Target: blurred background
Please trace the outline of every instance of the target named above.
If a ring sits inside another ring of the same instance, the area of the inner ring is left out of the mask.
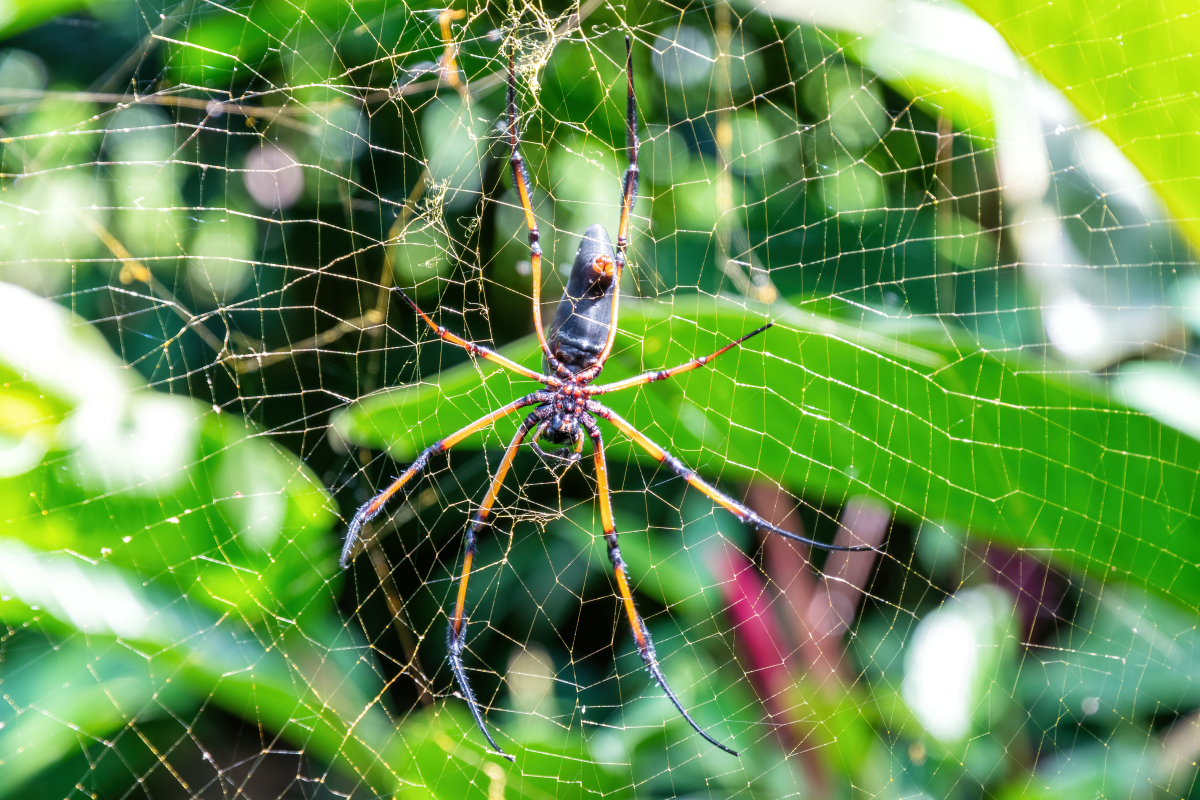
[[[1200,289],[1192,247],[1200,240],[1199,14],[1192,7],[1097,0],[876,0],[412,5],[398,0],[8,0],[0,9],[0,796],[57,798],[564,797],[944,798],[1193,797],[1200,744]],[[615,234],[625,165],[625,35],[632,38],[641,172],[617,343],[604,379],[680,364],[770,320],[776,326],[704,370],[611,397],[611,406],[718,486],[788,531],[874,551],[828,554],[756,534],[607,428],[616,520],[638,603],[673,688],[701,726],[743,753],[737,760],[696,737],[645,672],[623,617],[600,534],[592,464],[556,469],[523,448],[501,494],[469,591],[467,671],[510,765],[487,750],[447,669],[445,635],[466,526],[517,423],[505,420],[456,447],[376,520],[349,571],[336,566],[347,520],[430,443],[530,389],[530,384],[439,341],[390,289],[399,286],[443,326],[537,368],[527,231],[508,168],[505,86],[514,49],[521,134],[543,246],[543,317],[552,313],[583,231],[598,222]]]

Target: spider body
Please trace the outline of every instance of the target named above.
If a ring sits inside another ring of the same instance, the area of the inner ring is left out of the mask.
[[[565,447],[554,455],[572,464],[579,460],[586,438],[592,441],[599,514],[618,595],[641,658],[649,674],[691,727],[713,745],[735,756],[736,752],[712,737],[693,720],[669,686],[659,664],[648,628],[636,609],[613,518],[603,439],[597,418],[609,422],[660,463],[750,526],[830,551],[871,549],[824,544],[780,529],[711,484],[616,413],[596,400],[597,396],[666,379],[710,363],[714,358],[772,327],[770,322],[715,351],[669,369],[652,371],[606,385],[593,385],[612,349],[618,322],[620,277],[626,261],[630,215],[636,198],[638,181],[636,119],[631,46],[627,36],[627,147],[629,162],[622,185],[621,214],[615,249],[602,225],[591,225],[582,237],[563,296],[547,334],[542,325],[540,307],[541,255],[538,230],[530,199],[531,189],[519,148],[515,70],[510,52],[507,131],[511,146],[510,164],[529,234],[532,274],[532,307],[534,327],[543,353],[544,374],[525,367],[486,347],[464,339],[440,326],[398,287],[392,287],[440,338],[545,386],[506,405],[427,447],[396,480],[357,511],[349,526],[341,558],[343,568],[348,567],[358,547],[364,526],[380,513],[388,501],[428,467],[431,459],[471,435],[523,408],[535,406],[520,425],[499,464],[487,492],[465,532],[462,564],[448,635],[449,663],[459,690],[481,732],[496,752],[513,761],[492,739],[467,676],[463,658],[466,648],[466,596],[479,534],[486,527],[499,490],[521,444],[533,433],[530,444],[541,453],[537,439]]]
[[[594,224],[586,230],[577,251],[564,293],[549,328],[547,340],[552,354],[573,376],[597,365],[611,329],[613,303],[612,296],[619,290],[614,278],[615,254],[607,232],[602,225]]]
[[[531,443],[535,450],[545,458],[557,458],[571,464],[579,459],[584,442],[583,418],[586,413],[586,393],[583,388],[591,381],[585,374],[598,374],[603,365],[601,358],[611,327],[614,293],[619,290],[614,278],[615,254],[608,233],[602,225],[594,224],[586,230],[577,251],[567,283],[546,336],[549,354],[543,361],[544,370],[549,373],[551,357],[565,369],[567,380],[554,390],[554,399],[547,404],[553,411],[535,430]],[[539,439],[564,448],[547,455],[537,444]]]

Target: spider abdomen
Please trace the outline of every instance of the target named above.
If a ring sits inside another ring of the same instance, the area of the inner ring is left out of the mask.
[[[549,329],[547,341],[554,357],[572,373],[577,373],[595,364],[601,353],[608,337],[612,318],[612,296],[618,288],[614,279],[614,250],[604,226],[595,223],[586,230],[576,254],[567,285]]]

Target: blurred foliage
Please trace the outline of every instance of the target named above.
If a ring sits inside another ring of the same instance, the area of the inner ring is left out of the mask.
[[[0,783],[14,797],[293,796],[1147,797],[1195,795],[1200,547],[1197,526],[1200,296],[1185,232],[1196,238],[1190,50],[1196,15],[1181,7],[1107,2],[969,4],[865,2],[688,8],[587,6],[576,30],[567,4],[471,7],[444,42],[438,12],[388,0],[218,3],[143,0],[12,1],[0,13],[0,191],[0,697]],[[788,593],[770,549],[615,436],[610,448],[623,550],[667,677],[700,724],[744,751],[738,762],[699,741],[646,675],[616,606],[586,470],[560,474],[522,454],[478,558],[467,666],[512,766],[486,752],[444,666],[444,627],[462,528],[508,428],[467,439],[378,527],[379,541],[344,575],[335,567],[343,520],[423,447],[529,387],[436,341],[385,288],[401,285],[445,325],[535,367],[527,235],[506,165],[502,46],[516,42],[523,139],[546,256],[543,295],[553,300],[586,225],[616,226],[624,148],[623,33],[634,33],[643,170],[618,340],[605,380],[686,361],[771,318],[777,326],[708,369],[611,398],[617,410],[727,490],[776,483],[805,499],[799,514],[809,535],[832,540],[844,505],[861,494],[884,500],[895,516],[833,678],[795,667]],[[769,644],[780,660],[759,671],[749,650]]]
[[[1075,106],[1106,133],[1154,185],[1194,242],[1200,242],[1200,227],[1196,222],[1194,185],[1200,178],[1200,160],[1192,149],[1175,147],[1174,139],[1192,134],[1200,123],[1200,101],[1189,88],[1200,80],[1200,69],[1187,54],[1194,52],[1200,40],[1200,19],[1186,3],[1128,3],[1111,0],[1089,0],[1059,5],[1018,1],[966,2],[997,29],[1036,68],[1063,91]],[[1163,57],[1167,54],[1181,54],[1182,58]]]

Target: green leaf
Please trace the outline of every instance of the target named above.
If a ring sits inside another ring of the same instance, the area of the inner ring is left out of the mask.
[[[1047,729],[1066,720],[1111,727],[1123,722],[1139,721],[1147,725],[1165,709],[1194,707],[1200,700],[1200,661],[1197,657],[1198,639],[1194,616],[1132,587],[1088,584],[1074,623],[1045,645],[1054,657],[1026,660],[1017,689],[1022,706]]]
[[[1112,570],[1193,610],[1200,605],[1200,524],[1196,517],[1200,443],[1112,400],[1100,383],[1068,378],[1027,354],[995,353],[931,324],[894,320],[829,318],[778,307],[775,327],[705,368],[650,386],[603,397],[605,402],[690,465],[717,479],[768,478],[823,502],[838,502],[854,492],[882,497],[909,521],[938,520],[1111,580]],[[427,383],[384,391],[358,401],[335,417],[334,428],[353,443],[390,449],[391,457],[405,463],[425,446],[533,387],[482,362],[449,368]],[[622,304],[621,333],[602,380],[673,365],[708,352],[764,322],[764,311],[741,302],[680,294],[671,302]],[[457,447],[503,446],[517,422],[514,418],[466,440]],[[610,458],[648,458],[624,437],[608,433]],[[524,364],[536,364],[536,344],[525,338],[504,351]]]
[[[8,38],[60,15],[66,14],[86,7],[86,0],[8,0],[0,11],[0,37]]]
[[[461,701],[398,721],[388,716],[381,702],[382,687],[367,646],[332,616],[311,620],[302,628],[282,619],[273,626],[250,627],[226,615],[219,616],[177,594],[143,585],[134,573],[107,563],[90,563],[71,554],[38,554],[17,540],[0,538],[0,618],[11,625],[33,620],[50,633],[75,634],[53,657],[55,669],[23,669],[24,663],[7,664],[0,688],[9,700],[0,715],[0,777],[9,793],[64,756],[78,751],[80,735],[102,741],[136,721],[148,721],[210,701],[231,713],[253,720],[380,795],[417,790],[440,798],[487,797],[490,784],[508,785],[511,796],[537,798],[562,796],[558,781],[570,783],[581,797],[614,792],[619,786],[614,776],[593,763],[586,742],[577,735],[549,744],[511,747],[518,759],[515,768],[484,750]],[[36,666],[51,656],[47,647],[38,656],[21,655]]]
[[[76,690],[61,696],[64,717],[51,713],[59,704],[43,690],[30,689],[29,699],[38,701],[38,707],[20,708],[22,725],[14,736],[0,740],[0,747],[14,742],[16,751],[0,751],[0,760],[20,753],[20,744],[34,738],[59,741],[50,756],[58,758],[69,745],[58,725],[77,726],[98,739],[129,724],[126,713],[136,716],[147,706],[152,717],[163,709],[150,701],[169,685],[173,694],[184,686],[197,701],[209,698],[232,713],[249,717],[384,792],[395,790],[395,780],[378,755],[390,747],[396,729],[370,697],[380,688],[368,661],[354,659],[348,672],[343,659],[329,657],[330,651],[349,642],[336,642],[337,634],[322,643],[313,636],[321,626],[308,626],[303,633],[283,620],[277,629],[254,630],[226,616],[218,616],[168,591],[146,587],[133,573],[107,563],[92,563],[70,554],[39,555],[17,540],[0,538],[0,617],[10,624],[33,619],[49,630],[85,633],[87,645],[73,667],[65,662]],[[142,655],[130,674],[108,675],[111,671],[128,672],[123,654],[111,665],[107,656],[115,640]],[[51,761],[19,761],[15,777],[28,778]],[[101,704],[99,699],[105,688],[120,690]]]
[[[0,770],[7,792],[14,792],[46,768],[79,751],[81,738],[111,745],[110,736],[135,720],[138,725],[173,714],[184,715],[200,703],[177,684],[154,685],[145,659],[127,649],[111,647],[108,641],[102,649],[77,638],[56,648],[19,648],[6,661],[0,685],[7,702],[0,712]],[[12,600],[0,604],[0,609],[11,610]]]
[[[203,86],[228,87],[230,82],[248,81],[268,70],[271,61],[280,51],[291,72],[289,84],[308,97],[329,97],[328,93],[309,86],[328,80],[339,71],[339,60],[332,56],[331,42],[338,39],[336,31],[382,25],[384,20],[407,18],[408,11],[402,7],[393,10],[380,0],[365,0],[352,5],[336,0],[309,0],[301,5],[285,0],[262,0],[243,9],[212,4],[196,9],[187,26],[173,30],[164,49],[164,63],[179,80]],[[339,47],[353,46],[340,40]]]
[[[213,410],[192,400],[149,391],[117,359],[99,333],[58,306],[12,285],[0,283],[0,428],[0,500],[6,512],[1,533],[43,550],[68,550],[87,558],[107,560],[180,587],[195,587],[193,595],[223,614],[234,606],[247,621],[276,614],[294,620],[304,613],[326,614],[334,602],[324,577],[334,575],[331,502],[315,476],[293,454],[275,444],[242,418]]]
[[[1101,742],[1086,741],[1040,758],[1032,775],[1005,785],[998,794],[1000,800],[1067,800],[1108,797],[1147,798],[1163,796],[1186,796],[1193,781],[1195,770],[1189,759],[1185,762],[1163,748],[1143,731],[1122,727]]]
[[[485,754],[476,742],[482,737],[460,701],[452,701],[443,707],[434,707],[415,714],[404,723],[392,752],[395,760],[391,765],[402,777],[402,787],[397,796],[405,798],[434,798],[452,800],[510,797],[544,800],[551,798],[584,798],[605,796],[618,791],[629,780],[622,781],[619,770],[591,755],[589,743],[575,731],[563,731],[556,741],[536,740],[526,747],[521,743],[506,746],[516,759],[515,766],[490,753]]]
[[[1200,64],[1190,56],[1200,47],[1200,18],[1192,4],[1176,0],[1154,3],[1113,0],[1049,3],[1042,0],[967,0],[966,4],[999,30],[1017,52],[1032,64],[1088,118],[1107,134],[1155,187],[1195,243],[1200,243],[1200,151],[1190,144],[1200,126]]]

